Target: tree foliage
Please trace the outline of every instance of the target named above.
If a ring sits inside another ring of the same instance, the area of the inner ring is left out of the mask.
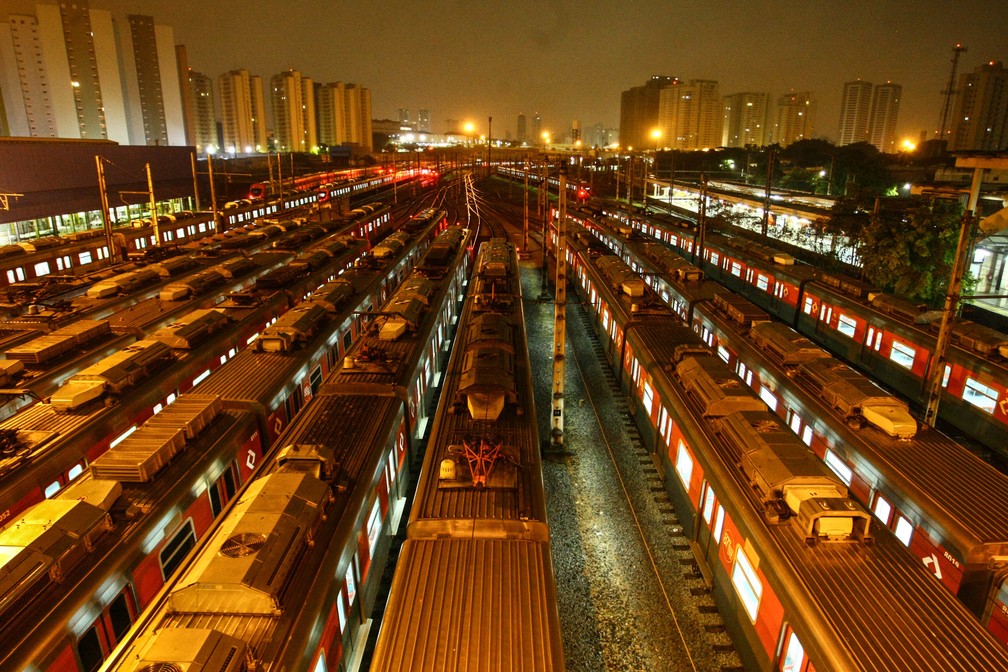
[[[947,291],[961,224],[962,206],[951,200],[917,198],[880,201],[876,213],[874,199],[860,194],[854,197],[839,199],[829,218],[818,223],[823,233],[847,237],[861,258],[865,279],[885,291],[933,306],[939,306]]]

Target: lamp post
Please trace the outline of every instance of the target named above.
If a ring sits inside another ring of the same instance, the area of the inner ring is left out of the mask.
[[[658,128],[653,128],[650,134],[654,142],[654,155],[653,168],[655,179],[657,179],[657,156],[660,138],[662,137],[662,131]],[[646,162],[643,172],[643,209],[646,213],[647,207],[647,179]]]

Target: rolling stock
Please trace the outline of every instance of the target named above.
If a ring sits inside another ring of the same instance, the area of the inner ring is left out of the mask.
[[[225,513],[209,536],[203,540],[105,664],[107,670],[134,670],[212,660],[223,670],[264,669],[340,669],[358,658],[367,630],[367,618],[388,549],[390,532],[398,523],[410,464],[432,394],[431,381],[440,376],[467,273],[469,232],[451,227],[432,244],[456,250],[437,281],[414,271],[380,312],[369,311],[367,332],[344,354],[342,367],[333,371],[266,458],[266,466]],[[388,330],[384,328],[407,305],[425,304],[422,314],[410,311],[412,328]]]
[[[792,326],[796,330],[892,388],[921,408],[926,402],[936,340],[936,322],[914,304],[881,293],[861,281],[799,264],[786,252],[763,244],[717,235],[708,235],[704,245],[702,269],[708,277],[718,280]],[[957,322],[953,328],[953,345],[949,348],[939,418],[967,436],[977,440],[1002,459],[1008,459],[1008,335],[970,323]],[[606,214],[665,244],[693,261],[696,248],[696,233],[690,228],[631,217],[618,211],[606,210]]]
[[[439,406],[425,454],[416,493],[370,670],[427,670],[448,667],[459,669],[562,670],[564,666],[535,415],[523,317],[517,259],[514,246],[502,239],[490,239],[480,249]]]
[[[101,229],[91,229],[57,237],[40,238],[0,247],[0,287],[6,291],[9,300],[13,302],[46,297],[47,289],[55,285],[64,286],[72,284],[75,277],[82,275],[113,256]],[[259,218],[284,214],[318,202],[320,194],[310,190],[292,194],[281,202],[277,199],[266,204],[260,200],[248,206],[219,213],[222,229],[228,231]],[[207,211],[177,216],[176,221],[162,221],[159,226],[163,246],[172,247],[190,241],[213,236],[216,232],[212,214]],[[152,227],[149,222],[137,226],[135,221],[133,226],[116,226],[113,236],[113,244],[124,259],[132,252],[141,254],[156,247]],[[335,184],[326,190],[329,197],[358,197],[382,188],[391,182],[392,176],[367,177],[355,175],[350,182]],[[56,277],[62,278],[61,282],[51,282]]]
[[[872,512],[878,522],[893,531],[909,551],[1001,641],[1008,644],[1005,576],[998,559],[1008,551],[1008,478],[948,437],[917,423],[904,403],[784,324],[768,321],[757,307],[740,308],[747,300],[735,297],[736,314],[749,314],[749,321],[732,320],[723,301],[714,300],[724,291],[711,281],[682,282],[681,277],[663,274],[655,261],[655,244],[613,239],[612,246],[650,278],[650,284],[736,372],[849,487],[853,497]],[[610,235],[588,222],[603,240]]]
[[[72,375],[47,401],[28,408],[0,424],[13,434],[12,450],[0,460],[0,521],[57,491],[107,448],[181,393],[204,381],[216,369],[235,356],[294,303],[343,270],[360,255],[360,242],[335,238],[325,244],[323,257],[312,263],[299,263],[300,256],[283,268],[300,269],[297,275],[286,283],[283,291],[234,294],[211,310],[200,311],[144,339],[112,353],[108,357]],[[288,420],[300,405],[296,398],[277,416],[270,418],[270,427]],[[381,211],[368,217],[383,225],[388,221],[387,212]],[[278,412],[270,397],[262,404],[272,415]],[[265,389],[271,390],[272,378],[264,378]],[[385,226],[375,226],[375,230],[384,235]],[[221,393],[245,389],[239,386]],[[133,310],[126,316],[137,320]],[[281,400],[293,395],[292,388]],[[345,335],[347,342],[357,335]],[[412,262],[412,253],[405,256]]]
[[[567,252],[573,281],[630,403],[638,427],[659,461],[666,489],[690,535],[694,554],[744,662],[752,669],[881,670],[1003,669],[1008,663],[1006,651],[954,597],[929,576],[895,536],[871,521],[869,511],[851,497],[853,489],[823,464],[777,415],[742,405],[739,383],[726,367],[713,371],[688,360],[707,358],[717,363],[715,352],[700,354],[708,345],[671,310],[631,311],[631,299],[613,292],[585,246],[574,236]],[[812,512],[827,514],[816,525]]]

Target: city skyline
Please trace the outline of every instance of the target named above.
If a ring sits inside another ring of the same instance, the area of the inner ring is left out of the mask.
[[[817,6],[771,1],[743,4],[715,1],[696,14],[666,3],[631,1],[617,6],[602,2],[478,3],[459,13],[454,5],[438,1],[421,9],[411,3],[392,0],[381,5],[335,5],[315,0],[299,3],[296,12],[278,13],[275,4],[261,1],[163,4],[153,0],[92,0],[92,5],[117,12],[149,14],[174,28],[176,42],[188,46],[190,66],[213,77],[240,67],[268,79],[291,67],[318,81],[365,81],[374,92],[374,117],[396,119],[398,108],[422,103],[430,108],[432,131],[443,132],[444,119],[469,119],[484,133],[488,116],[495,116],[494,136],[515,135],[517,114],[541,113],[544,131],[563,132],[574,118],[587,125],[619,126],[620,92],[658,74],[718,81],[722,96],[745,91],[767,92],[773,101],[792,91],[811,91],[819,102],[816,136],[835,141],[844,82],[859,79],[903,84],[898,133],[916,139],[920,131],[937,129],[954,43],[967,45],[959,65],[960,74],[990,60],[1008,60],[996,27],[1008,21],[1008,5],[975,2],[916,2],[910,7],[894,2],[855,2]],[[234,31],[219,27],[229,20],[241,25]],[[773,24],[781,38],[768,33]]]

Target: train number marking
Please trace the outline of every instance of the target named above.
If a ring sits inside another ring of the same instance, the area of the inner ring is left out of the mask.
[[[942,574],[938,558],[934,553],[932,555],[923,559],[923,564],[928,567],[932,567],[932,571],[938,580],[942,580]]]

